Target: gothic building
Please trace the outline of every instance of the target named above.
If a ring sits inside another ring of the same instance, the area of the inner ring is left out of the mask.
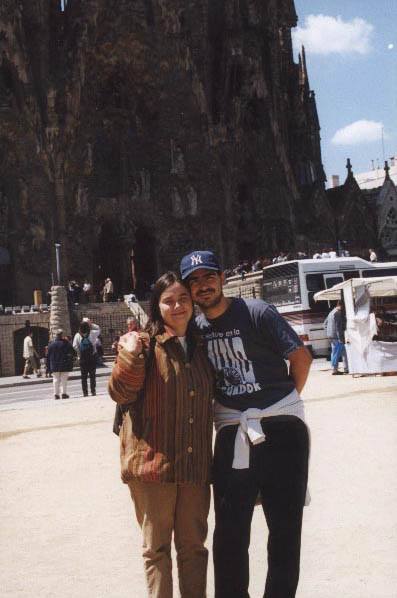
[[[310,88],[303,49],[297,65],[292,56],[291,29],[298,23],[293,0],[173,0],[165,3],[161,0],[69,0],[62,12],[59,0],[3,0],[0,5],[0,230],[1,303],[30,303],[33,289],[47,290],[55,273],[55,243],[61,243],[62,278],[90,279],[97,286],[110,275],[118,292],[132,290],[132,253],[138,289],[166,269],[175,267],[183,253],[196,247],[214,248],[226,266],[243,259],[312,244],[318,239],[331,243],[337,238],[334,228],[333,212],[325,194],[320,145],[320,130],[314,93]]]
[[[389,174],[388,161],[385,162],[385,176],[382,184],[377,187],[361,189],[354,175],[350,159],[347,159],[347,167],[348,173],[344,184],[327,190],[326,195],[334,215],[334,222],[335,234],[339,240],[347,240],[350,253],[368,258],[368,248],[376,249],[379,260],[397,260],[397,189]]]

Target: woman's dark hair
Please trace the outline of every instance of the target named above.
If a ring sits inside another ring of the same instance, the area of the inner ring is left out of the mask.
[[[145,331],[149,333],[150,337],[154,336],[163,331],[164,331],[164,322],[159,309],[159,301],[163,292],[175,283],[179,283],[185,286],[180,277],[174,272],[168,271],[159,278],[154,285],[150,298],[149,311],[149,319],[145,328]],[[188,326],[190,329],[193,324],[194,319],[193,315]]]
[[[81,322],[80,325],[79,330],[80,334],[84,335],[85,334],[89,334],[90,330],[90,327],[88,322]]]

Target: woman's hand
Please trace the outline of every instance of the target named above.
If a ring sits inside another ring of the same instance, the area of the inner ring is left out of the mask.
[[[119,342],[119,346],[124,348],[128,351],[132,353],[132,355],[137,356],[141,353],[143,348],[143,344],[141,339],[138,333],[134,331],[127,333],[120,338]]]

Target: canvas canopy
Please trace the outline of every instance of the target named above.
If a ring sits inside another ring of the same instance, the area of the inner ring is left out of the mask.
[[[372,297],[388,297],[397,296],[397,276],[389,276],[387,277],[361,278],[356,278],[345,281],[334,286],[332,288],[317,292],[314,296],[315,301],[326,300],[337,300],[341,299],[341,293],[345,289],[351,288],[355,296],[358,289],[364,287],[371,298]]]

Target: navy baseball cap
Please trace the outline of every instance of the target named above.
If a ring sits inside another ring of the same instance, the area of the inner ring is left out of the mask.
[[[180,268],[181,276],[182,280],[186,279],[190,274],[199,269],[206,269],[220,271],[221,269],[217,260],[213,252],[209,251],[194,251],[184,256],[181,261]]]

